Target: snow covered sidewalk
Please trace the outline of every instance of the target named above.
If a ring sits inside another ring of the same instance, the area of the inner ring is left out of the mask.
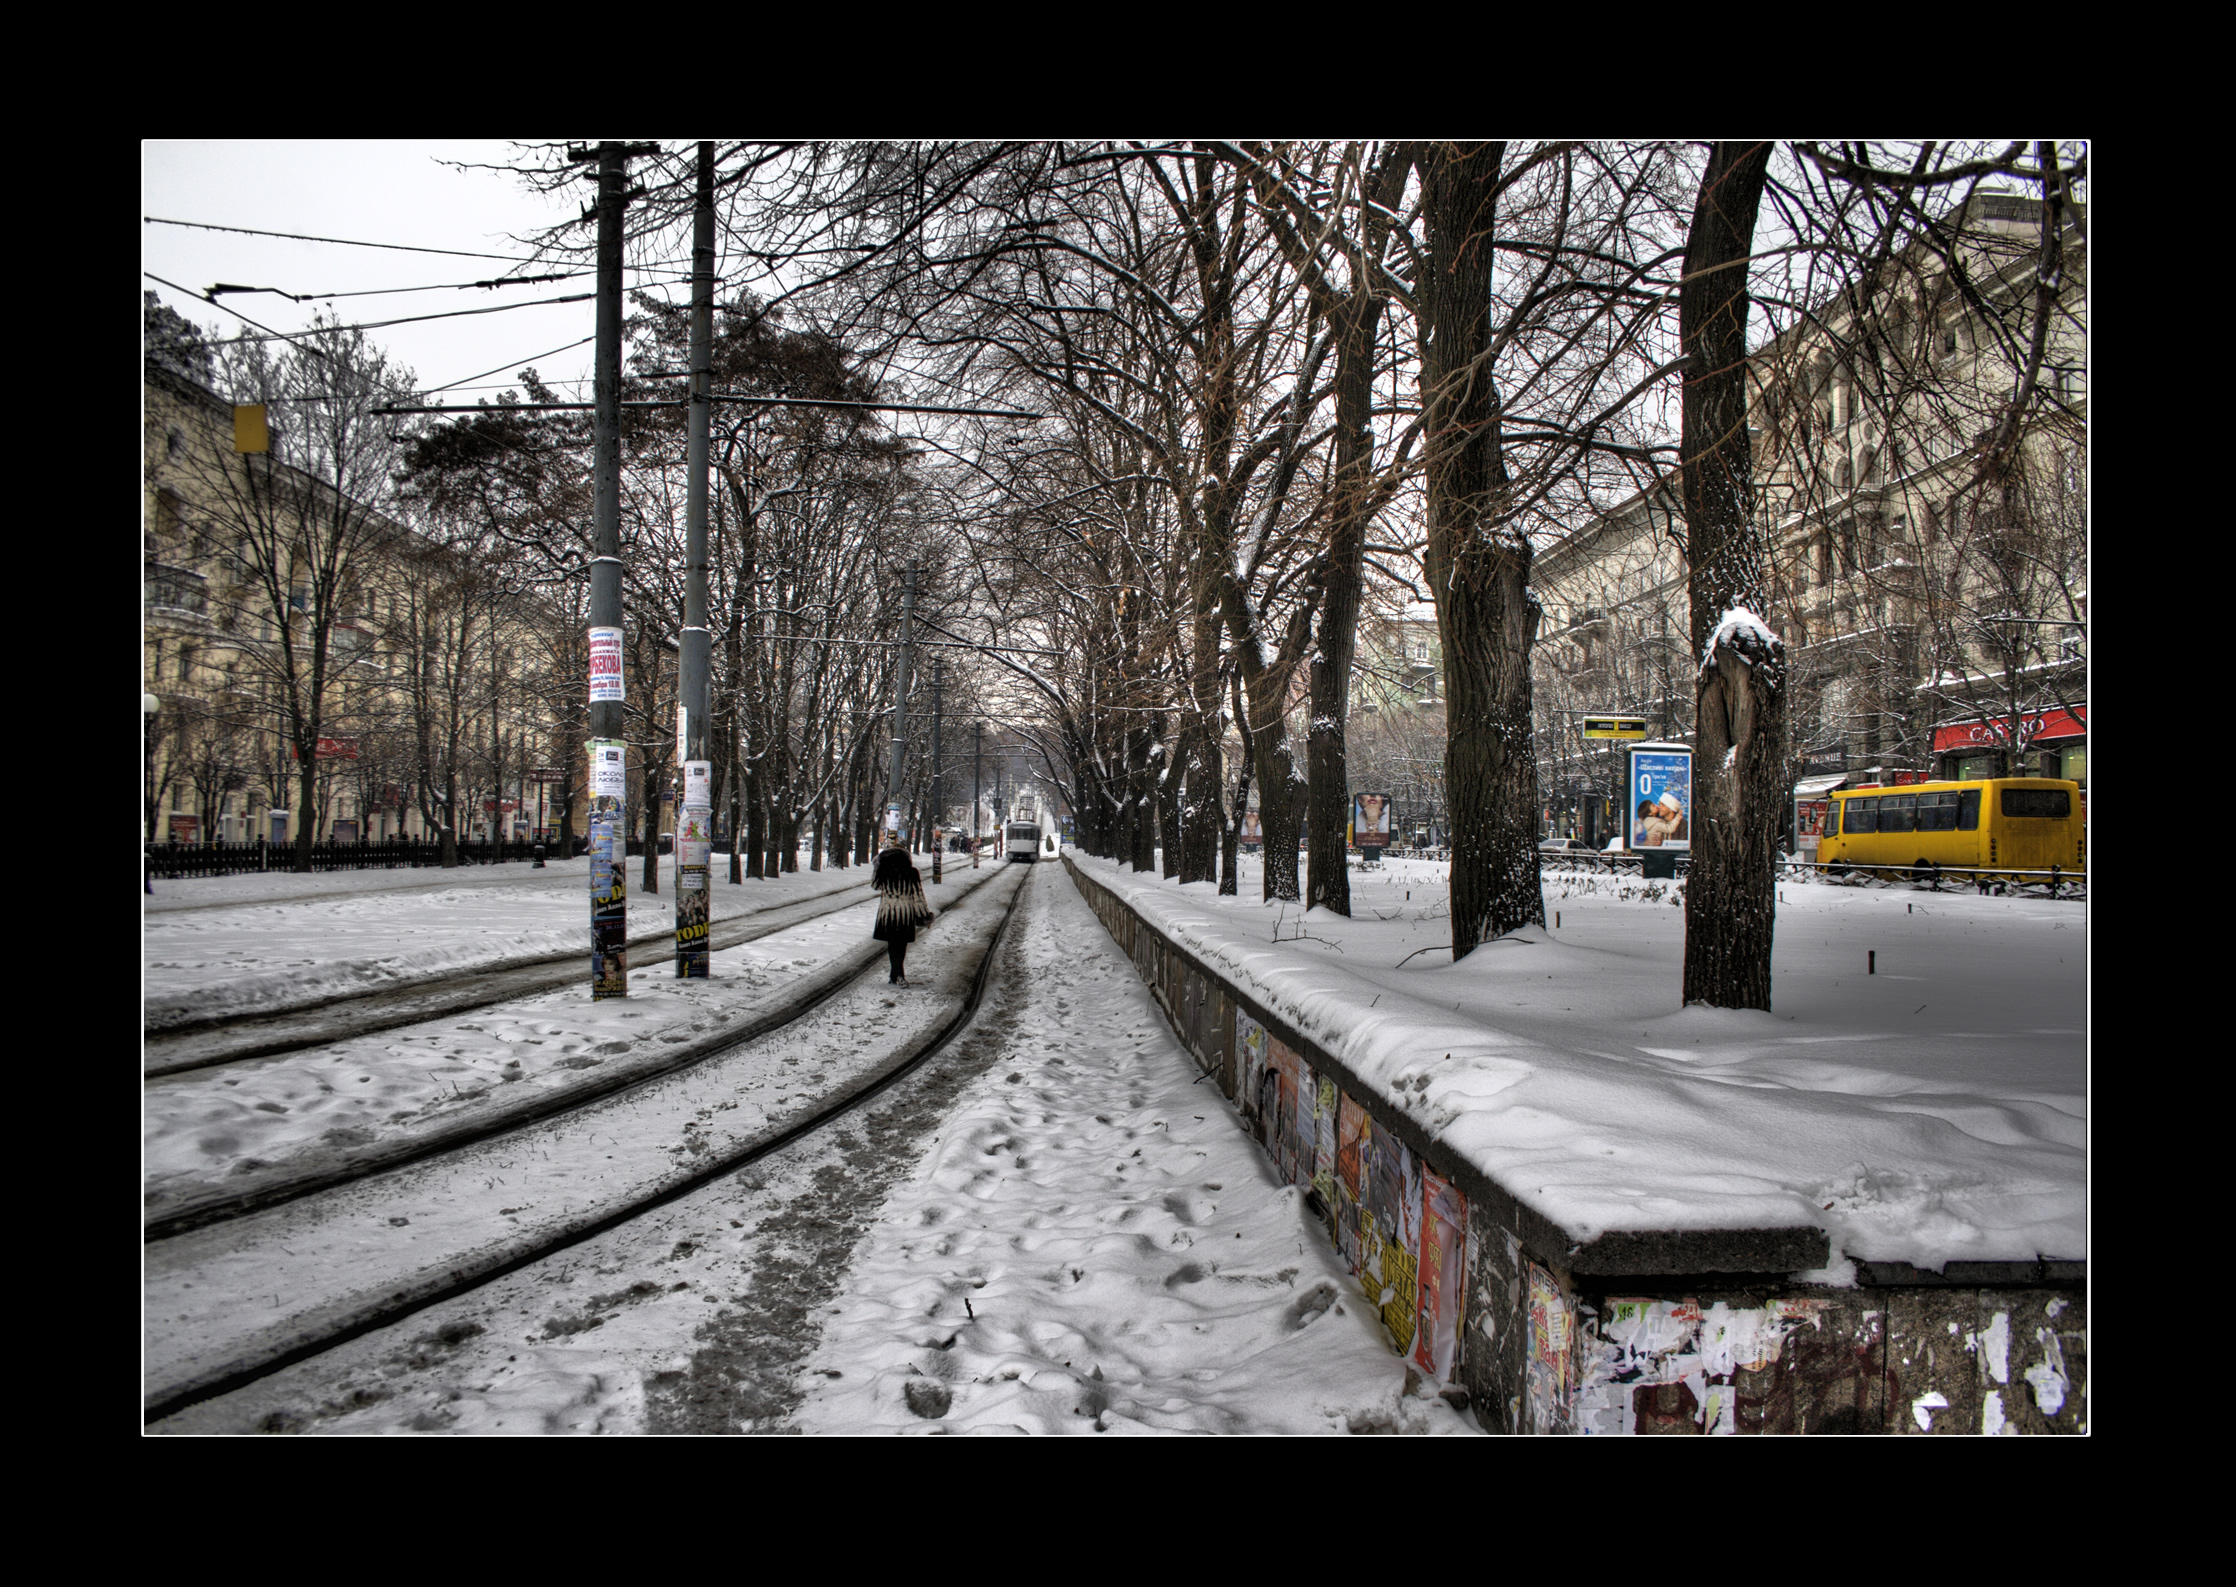
[[[1032,910],[1018,921],[1025,995],[1006,1054],[957,1098],[924,1159],[861,1241],[809,1368],[818,1383],[792,1418],[801,1430],[824,1432],[1462,1432],[1473,1426],[1431,1393],[1406,1393],[1411,1377],[1292,1186],[1285,1186],[1169,1034],[1154,1001],[1059,867],[1041,866],[1033,878]]]
[[[1082,856],[1075,862],[1171,939],[1351,1070],[1379,1107],[1409,1115],[1447,1148],[1581,1244],[1611,1232],[1821,1228],[1832,1244],[1831,1266],[1809,1277],[1834,1284],[1852,1279],[1854,1258],[1940,1271],[1947,1262],[2086,1259],[2086,908],[2073,902],[1789,885],[1780,904],[1772,1013],[1679,1008],[1684,915],[1667,887],[1582,873],[1547,872],[1546,905],[1558,928],[1522,930],[1451,964],[1443,865],[1396,860],[1379,872],[1354,872],[1352,918],[1261,903],[1254,873],[1232,899]]]

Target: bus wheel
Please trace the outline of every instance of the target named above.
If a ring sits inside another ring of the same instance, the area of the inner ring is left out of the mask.
[[[1934,867],[1930,861],[1921,857],[1915,861],[1910,876],[1911,881],[1918,883],[1930,883],[1934,877]]]

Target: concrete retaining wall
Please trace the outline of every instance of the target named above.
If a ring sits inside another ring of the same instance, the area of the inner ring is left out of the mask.
[[[1853,1288],[1798,1282],[1789,1275],[1823,1267],[1829,1255],[1821,1230],[1611,1232],[1584,1244],[1530,1210],[1399,1111],[1380,1102],[1343,1065],[1177,946],[1066,856],[1075,884],[1156,995],[1174,1031],[1284,1175],[1300,1185],[1408,1360],[1470,1401],[1484,1427],[1507,1433],[2066,1433],[2087,1431],[2086,1276],[2084,1263],[1953,1263],[1941,1274],[1860,1262]]]

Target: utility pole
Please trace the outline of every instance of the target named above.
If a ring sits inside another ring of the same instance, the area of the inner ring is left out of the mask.
[[[682,804],[677,828],[676,977],[705,978],[709,975],[710,857],[712,817],[711,767],[706,742],[709,707],[711,636],[708,628],[707,545],[714,227],[714,143],[698,143],[690,327],[690,406],[688,411],[685,621],[680,644],[679,755],[683,777]]]
[[[571,149],[570,161],[597,163],[598,227],[593,423],[594,530],[590,577],[589,677],[589,803],[593,1000],[627,996],[626,826],[627,752],[623,737],[625,700],[622,666],[622,565],[619,555],[619,423],[626,159],[635,149],[609,141],[592,150]]]
[[[913,611],[916,589],[916,568],[912,565],[905,570],[902,617],[902,632],[892,720],[892,742],[885,823],[885,829],[896,841],[901,840],[902,805],[900,796],[906,720],[906,705],[910,684]]]
[[[932,879],[936,884],[942,880],[944,797],[943,767],[941,747],[943,660],[935,655],[933,687],[932,746],[932,821],[931,825],[933,848]]]
[[[981,760],[982,756],[984,721],[979,719],[974,725],[973,792],[971,827],[972,869],[977,869],[979,864],[978,853],[981,839],[980,816]]]

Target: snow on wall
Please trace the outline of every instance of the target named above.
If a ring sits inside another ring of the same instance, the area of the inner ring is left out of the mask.
[[[1484,1425],[1504,1431],[1584,1434],[1812,1432],[2086,1432],[2085,1385],[2085,1290],[1856,1289],[1853,1262],[1760,1288],[1707,1295],[1612,1293],[1559,1266],[1564,1251],[1527,1249],[1504,1196],[1471,1198],[1413,1148],[1429,1074],[1412,1070],[1389,1093],[1313,1065],[1322,1040],[1283,1029],[1292,1006],[1250,1012],[1265,986],[1238,989],[1102,878],[1073,863],[1083,894],[1156,992],[1175,1031],[1223,1090],[1284,1181],[1300,1186],[1383,1321],[1394,1349],[1427,1376],[1464,1385]],[[2024,1402],[2010,1392],[2013,1308],[2032,1308],[2032,1363],[2020,1369]],[[1393,1128],[1393,1113],[1417,1127]]]

